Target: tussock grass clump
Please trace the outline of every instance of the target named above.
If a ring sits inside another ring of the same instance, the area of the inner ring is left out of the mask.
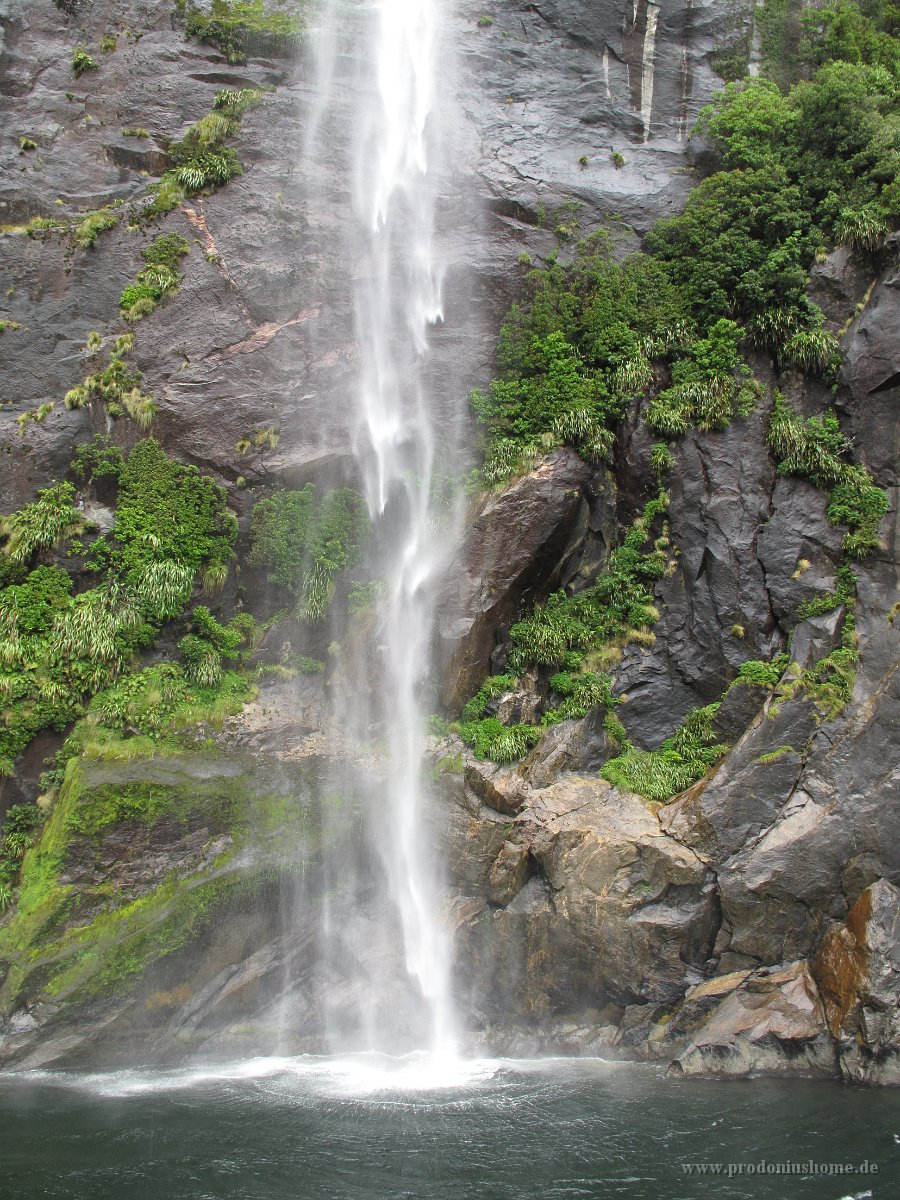
[[[848,531],[844,539],[844,550],[851,557],[862,558],[880,549],[878,526],[888,507],[887,494],[874,481],[864,465],[846,462],[852,447],[841,431],[837,415],[831,411],[804,420],[792,411],[782,395],[776,394],[769,423],[768,438],[769,446],[778,461],[778,472],[805,478],[818,487],[830,489],[827,516],[832,523],[848,525]]]

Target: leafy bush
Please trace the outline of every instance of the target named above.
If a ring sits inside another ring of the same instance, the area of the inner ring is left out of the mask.
[[[593,586],[571,596],[560,591],[511,629],[510,672],[519,672],[531,665],[561,667],[549,680],[550,692],[559,702],[546,708],[539,725],[506,726],[489,712],[493,699],[515,686],[516,676],[511,673],[489,677],[464,708],[458,732],[478,756],[506,763],[522,756],[539,738],[543,727],[571,718],[582,717],[594,708],[602,708],[608,716],[619,701],[612,694],[612,681],[606,673],[584,669],[586,657],[614,639],[623,641],[643,639],[657,616],[648,583],[660,577],[666,567],[667,538],[663,535],[645,552],[652,522],[665,511],[666,497],[662,494],[647,504],[619,546],[611,552],[606,569]]]
[[[256,504],[251,517],[251,544],[248,563],[266,571],[269,580],[299,595],[298,614],[304,620],[315,621],[324,616],[332,599],[335,575],[356,563],[359,547],[368,527],[368,516],[364,500],[357,492],[347,488],[331,490],[316,505],[314,485],[309,484],[300,491],[284,490]]]
[[[827,720],[837,717],[852,697],[858,659],[857,639],[853,614],[848,611],[844,618],[842,629],[841,645],[809,668],[803,669],[796,663],[791,664],[775,691],[775,704],[804,695],[812,702],[821,717]]]
[[[71,63],[73,72],[77,78],[86,71],[98,70],[98,64],[95,59],[91,56],[87,47],[83,44],[79,43],[73,50]]]
[[[644,255],[633,255],[617,264],[609,235],[600,232],[585,240],[570,267],[555,262],[527,274],[525,303],[513,305],[501,331],[498,358],[500,374],[486,391],[474,390],[469,400],[487,435],[485,482],[501,481],[547,445],[566,443],[578,448],[589,458],[600,459],[609,456],[613,439],[610,426],[622,414],[629,399],[649,384],[654,374],[644,350],[670,346],[672,330],[685,331],[688,313],[662,267]]]
[[[106,208],[88,213],[75,223],[73,235],[75,241],[81,248],[90,248],[94,246],[99,234],[115,227],[119,222],[121,214],[117,206],[109,206]]]
[[[241,173],[242,167],[233,148],[225,145],[225,138],[234,135],[240,128],[241,117],[250,109],[260,103],[265,93],[266,88],[248,88],[239,90],[227,89],[217,93],[213,110],[188,129],[183,138],[170,146],[169,152],[173,165],[151,189],[150,197],[143,210],[144,219],[154,219],[172,210],[185,198],[206,189],[215,189]],[[146,297],[137,303],[146,305]]]
[[[462,716],[463,722],[467,723],[480,720],[485,714],[490,703],[495,698],[510,690],[516,683],[515,677],[510,675],[496,675],[488,678],[482,685],[478,692],[465,705]]]
[[[492,716],[480,720],[463,723],[459,728],[459,735],[465,743],[471,746],[478,757],[501,763],[509,763],[521,758],[540,738],[542,731],[541,727],[521,724],[506,726]]]
[[[789,660],[789,655],[781,654],[770,660],[748,660],[741,664],[735,681],[731,686],[740,683],[770,689],[775,687],[787,667]]]

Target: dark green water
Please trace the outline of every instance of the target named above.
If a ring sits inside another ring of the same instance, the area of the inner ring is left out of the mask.
[[[426,1197],[436,1200],[619,1197],[649,1200],[808,1197],[812,1200],[864,1197],[892,1200],[900,1195],[900,1095],[809,1082],[693,1083],[666,1080],[654,1069],[589,1061],[493,1062],[476,1063],[454,1087],[425,1087],[414,1066],[388,1071],[370,1061],[262,1060],[203,1072],[126,1072],[107,1075],[43,1074],[0,1077],[0,1194],[4,1200],[56,1197],[72,1200],[177,1200]],[[746,1174],[746,1167],[780,1163],[859,1164],[877,1163],[877,1175]],[[687,1175],[682,1164],[729,1163],[733,1174]]]

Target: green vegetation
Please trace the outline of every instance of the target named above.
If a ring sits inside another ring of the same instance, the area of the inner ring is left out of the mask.
[[[617,787],[639,794],[650,800],[664,802],[704,776],[727,751],[728,746],[716,742],[712,722],[719,707],[718,702],[693,711],[675,734],[665,740],[657,750],[647,751],[626,744],[622,754],[607,761],[601,769],[600,776]]]
[[[115,35],[111,33],[105,33],[101,38],[99,44],[100,53],[109,54],[115,51],[118,43]]]
[[[20,155],[32,151],[36,151],[38,147],[36,142],[32,139],[26,136],[20,136],[18,140],[19,141]]]
[[[117,225],[122,214],[116,210],[116,206],[111,205],[103,209],[86,214],[82,219],[75,222],[73,236],[76,243],[83,248],[90,248],[94,246],[100,233],[113,228]]]
[[[121,129],[122,136],[131,138],[142,139],[148,138],[151,136],[150,131],[142,127],[130,127]]]
[[[239,648],[246,638],[247,632],[233,622],[226,626],[219,623],[205,606],[197,606],[192,613],[192,630],[179,644],[179,650],[187,679],[196,685],[208,688],[219,688],[222,678],[222,659],[234,661],[239,657]]]
[[[0,319],[0,335],[8,329],[14,331],[22,327],[19,322],[11,319]]]
[[[105,576],[101,584],[73,597],[71,578],[62,568],[36,564],[39,555],[85,529],[72,483],[61,483],[40,492],[37,501],[0,521],[0,705],[0,773],[9,774],[14,759],[40,730],[63,729],[81,713],[85,697],[110,685],[154,639],[162,622],[180,613],[189,599],[198,571],[214,583],[227,571],[237,524],[226,508],[224,491],[197,471],[169,459],[152,438],[138,443],[127,457],[98,441],[81,449],[73,468],[81,478],[103,480],[117,488],[116,523],[110,534],[92,541],[87,564]],[[202,635],[215,642],[215,623],[210,616]]]
[[[501,334],[498,379],[470,399],[487,433],[483,483],[494,484],[529,466],[540,451],[564,441],[592,459],[609,455],[613,427],[630,400],[647,394],[646,420],[651,429],[670,439],[692,428],[719,429],[752,409],[759,395],[742,352],[747,342],[770,351],[778,364],[833,381],[840,361],[839,344],[806,294],[809,267],[830,242],[841,240],[863,251],[874,251],[899,218],[896,19],[892,7],[836,1],[803,13],[810,76],[783,91],[769,78],[730,83],[701,114],[697,128],[721,150],[723,167],[692,189],[682,214],[659,222],[645,237],[644,252],[615,263],[608,238],[597,233],[583,243],[570,267],[555,262],[529,275],[525,300],[511,310]],[[761,20],[779,23],[780,43],[797,7],[769,0]],[[799,44],[800,24],[790,36]]]
[[[748,660],[741,664],[736,678],[732,683],[728,690],[741,684],[758,687],[770,690],[777,685],[789,663],[789,654],[783,653],[768,661],[764,660]]]
[[[243,115],[262,101],[266,88],[249,88],[239,90],[227,89],[217,93],[212,111],[189,128],[182,139],[169,147],[169,155],[173,165],[150,190],[150,198],[142,210],[141,219],[157,218],[172,210],[184,199],[205,190],[218,188],[243,171],[233,148],[225,144],[225,139],[238,133]]]
[[[123,201],[117,200],[101,209],[78,214],[70,218],[53,218],[37,216],[31,218],[25,227],[28,236],[39,239],[51,234],[59,234],[67,237],[71,246],[86,249],[93,248],[100,234],[117,226],[121,219]]]
[[[98,69],[98,64],[89,52],[87,47],[83,44],[79,43],[73,50],[71,63],[73,72],[77,78],[86,71],[93,71]]]
[[[186,35],[204,41],[220,50],[231,63],[243,64],[251,54],[272,55],[291,53],[301,42],[305,26],[303,16],[306,6],[305,0],[284,0],[275,8],[267,7],[264,0],[213,0],[207,12],[189,0],[176,0],[176,11],[184,21]]]
[[[501,331],[497,362],[502,372],[486,392],[475,390],[470,397],[473,410],[486,429],[488,445],[483,475],[486,483],[500,482],[546,445],[570,443],[591,460],[608,458],[613,444],[612,424],[623,415],[629,401],[653,381],[651,357],[687,337],[687,309],[662,268],[646,255],[634,255],[617,264],[609,235],[600,231],[582,243],[575,261],[567,268],[555,262],[527,274],[525,302],[513,306]]]
[[[837,717],[851,699],[856,676],[856,665],[858,661],[857,639],[853,614],[849,609],[844,618],[840,646],[808,668],[804,669],[792,662],[775,690],[773,704],[769,709],[770,716],[776,716],[780,703],[804,695],[815,707],[822,719],[829,720]]]
[[[179,265],[180,259],[189,253],[189,244],[185,238],[175,233],[171,233],[158,236],[142,253],[146,265],[139,273],[134,284],[124,289],[119,301],[122,314],[126,320],[133,322],[152,312],[163,299],[174,293],[180,282]]]
[[[900,33],[900,21],[896,4],[891,0],[827,0],[823,4],[803,9],[800,14],[801,31],[798,49],[800,61],[807,70],[813,70],[830,62],[837,61],[884,68],[896,78],[900,75],[900,48],[897,38]]]
[[[477,26],[480,28],[488,28],[492,26],[494,22],[494,17],[483,13],[477,20]]]
[[[511,643],[510,666],[518,672],[530,665],[552,665],[578,669],[586,658],[603,650],[613,643],[623,645],[630,641],[645,642],[652,639],[651,628],[658,615],[653,603],[652,584],[664,574],[668,565],[668,536],[665,530],[653,543],[649,551],[645,550],[653,521],[664,513],[667,503],[665,493],[646,504],[619,546],[610,553],[606,569],[592,586],[572,595],[560,592],[553,595],[529,617],[513,625],[510,634]]]
[[[93,740],[99,733],[89,717],[76,728],[55,802],[39,842],[25,851],[16,914],[0,928],[0,954],[9,968],[0,988],[0,1010],[7,1014],[24,996],[39,994],[60,999],[113,994],[154,961],[186,945],[232,897],[252,893],[265,883],[265,873],[247,876],[246,863],[236,867],[246,846],[270,848],[270,861],[277,864],[279,847],[291,836],[291,854],[300,859],[303,845],[293,845],[305,831],[305,808],[280,780],[262,775],[257,763],[244,762],[240,773],[216,771],[217,759],[197,749],[166,750],[156,743],[138,765],[132,766],[111,732],[101,746]],[[226,835],[226,848],[218,854],[212,875],[201,869],[185,878],[160,878],[151,892],[109,876],[102,858],[105,835],[123,821],[152,827],[162,820],[182,824],[186,831],[198,820],[216,835]],[[63,881],[70,844],[78,842],[80,855],[93,855],[98,868],[96,880],[75,887]]]
[[[85,377],[81,384],[69,389],[64,398],[64,404],[67,409],[81,408],[96,399],[104,403],[108,416],[115,419],[126,413],[142,431],[148,429],[156,413],[156,406],[153,397],[141,391],[142,374],[138,371],[129,369],[126,359],[133,349],[134,338],[131,332],[120,335],[115,339],[108,363]],[[92,344],[89,337],[88,350],[97,351],[100,345]]]
[[[844,539],[844,550],[850,557],[861,558],[879,549],[878,526],[888,507],[887,494],[874,484],[872,477],[863,465],[847,463],[846,458],[852,448],[841,432],[837,417],[832,411],[805,420],[794,414],[780,393],[776,393],[768,433],[769,444],[778,461],[778,471],[782,474],[804,477],[818,487],[830,489],[827,516],[832,523],[848,525],[848,531]]]
[[[13,897],[13,885],[25,853],[34,843],[36,831],[44,821],[44,812],[34,804],[16,804],[8,809],[0,831],[0,915],[11,905]]]
[[[328,610],[335,591],[335,575],[356,563],[360,544],[369,525],[364,499],[348,487],[329,491],[317,504],[314,485],[309,484],[301,490],[283,490],[254,506],[251,521],[251,546],[248,563],[265,570],[270,581],[300,596],[296,614],[303,620],[313,622],[321,619]]]
[[[612,680],[599,666],[614,661],[627,641],[646,642],[653,639],[651,628],[657,617],[650,585],[667,570],[668,539],[665,532],[645,551],[653,521],[665,511],[666,498],[663,494],[648,503],[624,538],[622,544],[611,552],[605,571],[592,586],[571,596],[561,591],[511,629],[510,673],[489,678],[465,707],[456,731],[478,756],[501,762],[514,761],[538,740],[544,728],[569,718],[582,717],[594,709],[603,709],[610,724],[610,734],[617,739],[624,735],[612,712],[619,701],[612,694]],[[550,696],[539,725],[505,725],[488,710],[497,696],[515,689],[518,674],[532,666],[553,666],[560,668],[549,681]]]

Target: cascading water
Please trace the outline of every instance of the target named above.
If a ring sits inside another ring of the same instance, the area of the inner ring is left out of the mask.
[[[456,1031],[450,992],[451,946],[440,915],[440,882],[423,815],[424,716],[420,693],[429,673],[432,595],[444,548],[452,542],[445,525],[439,539],[433,528],[431,500],[435,455],[435,401],[424,379],[430,329],[442,320],[440,244],[435,234],[437,140],[434,85],[440,14],[438,0],[384,0],[353,12],[334,0],[324,10],[317,45],[317,98],[307,126],[306,157],[312,174],[325,172],[343,196],[345,172],[352,175],[353,226],[344,250],[352,269],[356,361],[354,453],[372,521],[371,562],[384,590],[371,636],[346,639],[343,670],[332,688],[335,722],[355,741],[357,762],[372,754],[369,782],[350,784],[363,792],[362,836],[371,846],[354,845],[344,816],[334,816],[328,843],[321,940],[337,985],[325,1007],[326,1040],[329,1050],[417,1048],[445,1061],[456,1054]],[[341,58],[357,63],[350,107],[338,81]],[[349,161],[340,157],[348,140],[353,149]],[[346,780],[334,780],[332,790],[346,789]]]

